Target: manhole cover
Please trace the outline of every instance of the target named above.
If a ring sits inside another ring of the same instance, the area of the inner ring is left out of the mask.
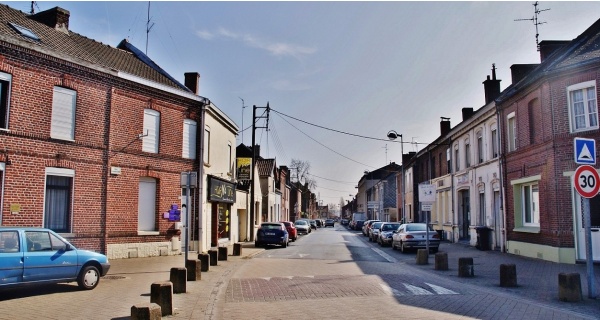
[[[114,276],[104,276],[103,279],[111,280],[115,280],[124,279],[127,277],[121,276],[116,276],[112,275]]]

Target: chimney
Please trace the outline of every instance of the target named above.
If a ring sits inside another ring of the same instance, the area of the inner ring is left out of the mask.
[[[553,54],[553,53],[569,44],[572,41],[548,40],[544,40],[546,41],[542,41],[539,43],[540,61],[542,62],[547,58]]]
[[[462,120],[464,121],[470,118],[474,113],[474,109],[472,108],[462,108]]]
[[[70,13],[68,10],[63,9],[59,7],[55,7],[45,11],[39,12],[28,17],[32,19],[58,31],[68,34]]]
[[[440,127],[440,135],[443,136],[447,135],[450,131],[451,129],[450,118],[442,117],[441,116]]]
[[[500,88],[500,81],[502,80],[497,80],[496,78],[496,74],[495,70],[496,70],[495,64],[492,64],[492,80],[488,75],[487,78],[483,83],[484,85],[485,99],[485,103],[487,104],[494,100],[499,96],[501,91]]]
[[[510,67],[511,71],[511,80],[513,85],[517,83],[527,76],[530,72],[536,68],[540,64],[514,64]]]
[[[196,72],[191,72],[187,73],[184,73],[185,80],[184,83],[187,88],[191,90],[194,94],[198,95],[199,93],[199,84],[200,74]]]

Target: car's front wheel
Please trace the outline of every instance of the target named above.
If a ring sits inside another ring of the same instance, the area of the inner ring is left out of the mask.
[[[84,267],[80,272],[77,279],[78,284],[81,289],[87,290],[91,290],[95,288],[98,284],[100,279],[100,273],[97,267],[90,265]]]

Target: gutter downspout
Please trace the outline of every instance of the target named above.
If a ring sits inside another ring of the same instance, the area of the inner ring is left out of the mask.
[[[204,180],[205,182],[204,173],[204,150],[205,128],[206,108],[210,103],[210,101],[204,101],[201,108],[201,116],[200,123],[201,121],[200,129],[201,127],[200,140],[200,153],[198,157],[198,253],[204,252],[202,249],[203,244],[205,243],[204,239],[205,235],[203,231],[203,211],[204,207],[203,203],[204,199]]]
[[[500,250],[502,252],[506,252],[507,249],[505,245],[506,239],[506,230],[507,220],[504,208],[505,208],[505,182],[504,175],[502,170],[504,162],[504,148],[501,143],[502,131],[501,132],[502,127],[501,123],[502,123],[501,111],[498,104],[496,102],[495,109],[496,107],[497,124],[497,128],[498,132],[497,137],[497,143],[499,151],[498,161],[499,167],[500,189],[500,208],[499,208],[502,219],[501,233]]]

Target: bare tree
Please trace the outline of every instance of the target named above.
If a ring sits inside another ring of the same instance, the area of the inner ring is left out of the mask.
[[[292,181],[294,177],[296,181],[301,183],[307,185],[310,190],[315,189],[317,185],[315,180],[310,177],[310,163],[307,161],[296,159],[292,159],[290,167],[292,179]]]

